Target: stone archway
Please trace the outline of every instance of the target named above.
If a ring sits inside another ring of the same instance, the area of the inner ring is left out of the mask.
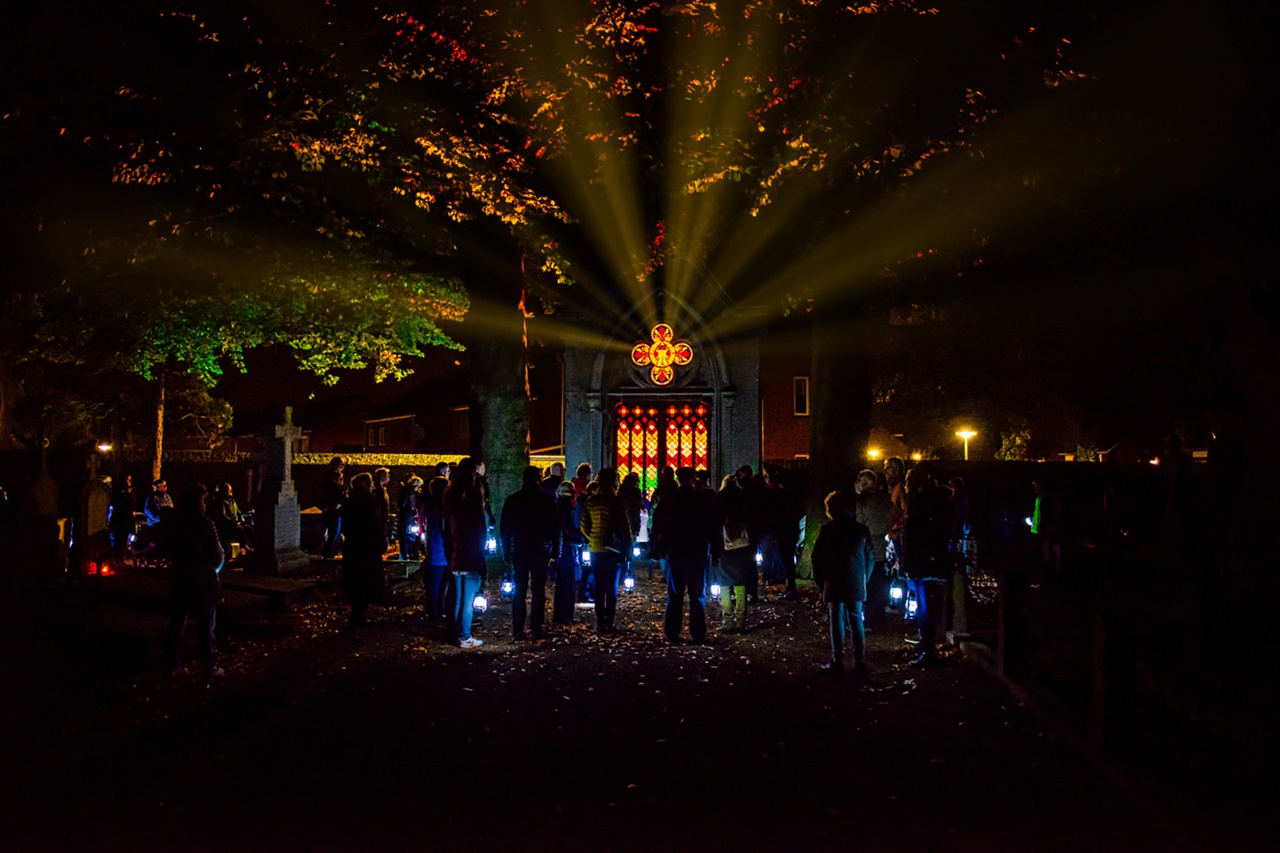
[[[759,402],[759,339],[747,336],[727,343],[704,336],[705,319],[685,304],[673,304],[675,318],[658,317],[655,306],[631,311],[608,331],[617,346],[591,350],[567,345],[565,364],[565,424],[566,460],[571,470],[578,461],[588,461],[594,469],[620,462],[620,427],[626,420],[626,459],[629,470],[636,470],[634,427],[640,423],[642,444],[639,471],[647,480],[651,461],[657,468],[668,463],[667,449],[674,444],[679,458],[683,410],[704,407],[704,414],[689,421],[690,429],[696,432],[699,421],[706,430],[705,464],[716,484],[724,472],[743,464],[758,465],[760,449]],[[635,346],[650,340],[654,326],[661,322],[669,323],[676,338],[689,344],[692,356],[687,364],[677,364],[668,383],[654,383],[650,365],[632,361]],[[667,430],[673,423],[677,429],[674,442],[668,439]]]

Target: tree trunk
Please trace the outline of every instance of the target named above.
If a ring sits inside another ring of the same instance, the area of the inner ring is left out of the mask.
[[[166,394],[165,372],[160,371],[158,381],[158,390],[156,410],[156,420],[151,471],[153,481],[161,478],[164,434],[164,426]]]
[[[529,464],[531,412],[522,304],[505,309],[495,307],[483,312],[482,316],[471,316],[486,333],[468,346],[471,359],[470,440],[471,454],[485,460],[489,480],[491,503],[495,518],[499,518],[503,501],[520,487],[522,470]]]
[[[811,576],[810,553],[820,527],[826,520],[823,502],[826,495],[834,490],[852,489],[857,472],[866,466],[866,449],[870,434],[871,392],[869,352],[871,324],[867,312],[858,308],[842,308],[815,319],[812,341],[810,443],[808,490],[806,505],[806,543],[800,569],[801,576]]]

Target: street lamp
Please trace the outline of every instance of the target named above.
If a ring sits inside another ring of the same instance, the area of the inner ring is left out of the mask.
[[[881,451],[876,448],[872,448],[867,451],[868,456],[871,460],[875,460],[879,458]]]
[[[964,460],[968,462],[969,456],[969,442],[971,438],[977,435],[977,433],[969,429],[963,429],[956,432],[956,435],[962,438],[964,443]]]

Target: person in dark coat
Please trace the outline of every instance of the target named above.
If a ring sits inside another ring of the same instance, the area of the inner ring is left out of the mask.
[[[889,603],[889,590],[890,582],[887,559],[887,537],[892,521],[892,504],[887,493],[879,487],[879,479],[871,469],[863,469],[857,476],[855,485],[856,499],[856,520],[869,528],[876,562],[870,578],[867,583],[867,595],[865,611],[865,628],[876,631],[885,625],[885,609]]]
[[[157,478],[152,485],[152,492],[144,502],[144,513],[146,517],[146,522],[149,527],[158,527],[170,514],[175,507],[172,498],[168,493],[166,480]]]
[[[484,641],[471,635],[474,599],[483,586],[487,572],[484,548],[487,529],[484,494],[474,460],[466,457],[456,465],[444,497],[444,507],[450,547],[450,577],[448,599],[448,635],[450,640],[466,650],[482,646]]]
[[[214,499],[209,514],[215,524],[225,555],[230,559],[232,543],[244,543],[245,535],[241,512],[233,494],[232,486],[225,482],[215,487]]]
[[[422,558],[422,544],[423,506],[426,497],[422,494],[423,480],[415,475],[411,475],[405,482],[399,500],[396,521],[400,560],[418,560]]]
[[[649,498],[650,553],[649,572],[649,579],[653,578],[655,561],[665,578],[669,571],[667,559],[655,553],[652,545],[653,535],[652,531],[658,505],[663,498],[673,493],[679,488],[675,475],[675,469],[668,464],[659,470],[655,487]]]
[[[327,559],[333,559],[340,549],[342,534],[341,527],[343,506],[346,499],[347,491],[344,479],[345,462],[339,455],[332,458],[321,491],[320,506],[322,510],[324,525],[324,537],[321,556]]]
[[[428,483],[427,494],[419,501],[422,519],[421,536],[424,554],[420,570],[424,586],[425,610],[428,618],[434,619],[445,616],[448,567],[448,551],[443,510],[443,496],[448,483],[444,477],[436,476]]]
[[[379,507],[375,498],[373,478],[367,473],[361,473],[352,478],[350,492],[343,509],[342,527],[344,539],[343,552],[343,590],[351,606],[350,623],[353,628],[368,625],[368,607],[370,603],[384,601],[386,593],[383,557],[385,550],[385,528],[380,522]]]
[[[723,551],[718,566],[713,566],[711,573],[712,582],[720,585],[720,605],[724,622],[720,631],[727,634],[746,633],[751,587],[758,577],[755,559],[756,550],[751,537],[754,507],[750,493],[750,468],[745,477],[740,473],[726,477],[718,494],[722,521]]]
[[[837,491],[829,494],[825,501],[826,513],[830,521],[823,525],[816,540],[812,556],[813,576],[828,607],[831,657],[822,669],[833,675],[844,674],[845,634],[849,635],[853,658],[853,673],[865,674],[865,635],[863,625],[863,605],[867,596],[867,582],[875,565],[875,556],[868,528],[855,519],[856,503],[853,494]]]
[[[939,661],[936,647],[937,621],[943,614],[946,584],[950,574],[947,521],[947,492],[935,484],[927,471],[918,467],[909,470],[905,477],[907,509],[902,538],[902,565],[915,590],[920,652],[910,663],[914,666],[931,666]]]
[[[392,518],[389,485],[391,478],[390,468],[380,467],[373,471],[373,496],[376,508],[378,525],[382,538],[382,554],[385,555],[392,531],[391,526]]]
[[[617,493],[618,500],[624,508],[627,515],[628,524],[633,537],[624,556],[624,562],[630,558],[632,552],[630,547],[638,537],[641,528],[642,516],[647,506],[646,498],[640,488],[640,476],[634,472],[630,472],[624,477]]]
[[[559,462],[554,462],[549,466],[547,474],[539,483],[540,488],[543,492],[554,500],[557,496],[559,487],[564,481],[565,467],[563,463]]]
[[[555,585],[552,620],[554,624],[569,625],[574,621],[575,587],[580,569],[580,554],[583,540],[576,517],[573,485],[568,482],[563,482],[558,486],[555,507],[558,533],[555,551]]]
[[[133,488],[131,475],[125,473],[115,484],[110,501],[108,526],[116,565],[124,565],[130,552],[130,540],[136,532],[136,495]]]
[[[499,524],[504,561],[512,567],[514,578],[514,597],[512,605],[513,637],[518,640],[525,638],[526,598],[532,590],[532,609],[529,620],[533,640],[543,639],[546,582],[551,550],[556,541],[558,530],[555,501],[541,490],[539,468],[528,465],[522,472],[522,489],[508,497],[504,503]]]
[[[166,658],[170,674],[175,677],[182,675],[181,651],[186,622],[194,615],[200,633],[201,652],[206,678],[210,680],[221,677],[224,671],[216,664],[216,609],[221,596],[218,574],[223,564],[224,554],[214,523],[206,514],[207,489],[200,485],[193,485],[183,491],[166,535],[165,549],[170,561],[171,576],[169,594],[170,621],[166,644]]]
[[[687,465],[676,472],[677,489],[664,493],[654,510],[652,546],[655,552],[667,565],[667,601],[664,622],[664,635],[669,643],[679,642],[683,619],[683,605],[685,593],[689,598],[689,634],[694,643],[703,643],[706,639],[705,592],[708,557],[718,562],[723,546],[719,522],[712,510],[712,503],[694,487],[695,470]]]

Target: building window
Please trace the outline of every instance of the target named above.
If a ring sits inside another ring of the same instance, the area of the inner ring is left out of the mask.
[[[368,431],[368,437],[367,444],[370,448],[374,446],[375,439],[375,435],[374,431],[371,427]]]
[[[648,495],[656,486],[659,467],[664,464],[676,468],[686,466],[704,469],[708,467],[709,432],[708,423],[709,410],[704,402],[691,402],[686,404],[668,404],[664,410],[653,406],[620,404],[615,407],[616,426],[614,430],[615,465],[621,477],[634,472],[640,478],[642,490]]]
[[[386,427],[378,427],[378,446],[386,446]]]
[[[794,415],[799,416],[810,416],[809,387],[809,377],[804,376],[802,377],[795,377],[793,381],[794,401]]]

